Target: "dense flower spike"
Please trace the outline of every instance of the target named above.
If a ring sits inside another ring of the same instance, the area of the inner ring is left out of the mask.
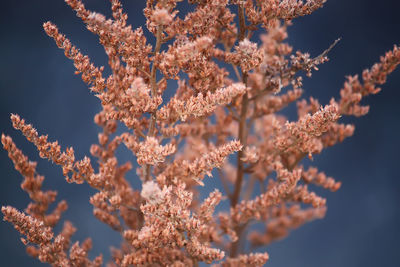
[[[75,159],[74,150],[71,148],[67,148],[66,152],[61,152],[61,148],[57,141],[51,143],[47,141],[47,136],[39,136],[36,130],[30,124],[26,124],[24,119],[22,119],[17,115],[12,114],[11,118],[14,128],[20,130],[24,134],[26,138],[36,146],[39,152],[40,157],[49,159],[56,164],[61,166],[68,182],[83,183],[84,179],[86,179],[93,174],[93,169],[90,163],[90,159],[86,157],[82,160],[78,162]],[[72,176],[70,179],[69,175],[72,171]]]
[[[178,99],[173,98],[166,107],[161,108],[160,113],[159,111],[158,116],[161,120],[169,118],[169,119],[176,114],[177,118],[185,122],[188,116],[200,117],[213,112],[218,106],[225,105],[229,104],[234,98],[243,94],[246,92],[246,87],[242,84],[238,83],[229,86],[225,88],[218,89],[215,93],[208,92],[205,96],[201,93],[196,96],[191,96],[186,102]]]
[[[302,73],[309,77],[328,59],[328,55],[339,39],[317,56],[295,50],[285,42],[288,36],[287,29],[295,18],[310,14],[323,6],[326,0],[188,0],[193,6],[184,14],[179,14],[179,0],[147,0],[144,12],[149,38],[142,27],[134,29],[128,23],[120,0],[111,0],[111,18],[87,9],[81,0],[65,0],[92,33],[96,34],[108,57],[110,73],[106,78],[103,67],[97,67],[84,55],[50,22],[43,23],[44,30],[73,62],[76,70],[99,99],[102,107],[93,120],[101,129],[97,143],[92,145],[89,152],[98,162],[92,165],[89,156],[76,161],[73,148],[62,149],[58,142],[51,142],[17,115],[11,114],[12,124],[38,149],[40,157],[45,158],[60,166],[68,182],[86,183],[96,190],[89,201],[93,206],[93,215],[123,237],[120,248],[112,248],[112,258],[107,266],[198,266],[202,262],[226,267],[263,266],[269,259],[268,253],[253,253],[252,249],[261,247],[286,237],[291,231],[312,220],[323,218],[327,210],[326,199],[310,190],[316,186],[336,192],[342,184],[314,167],[305,168],[307,159],[353,135],[355,126],[338,122],[343,115],[365,116],[369,108],[359,104],[363,97],[377,93],[389,74],[400,64],[400,49],[396,46],[371,68],[362,73],[362,82],[357,76],[349,76],[340,92],[340,99],[322,105],[314,98],[302,99]],[[1,141],[16,169],[24,178],[21,187],[33,200],[23,213],[10,206],[2,207],[3,219],[13,224],[22,237],[29,255],[54,266],[102,266],[103,260],[101,255],[90,261],[88,257],[92,244],[90,238],[82,242],[70,242],[76,228],[67,220],[59,234],[54,234],[54,228],[67,208],[66,202],[61,200],[49,214],[49,206],[56,201],[57,191],[42,191],[44,177],[36,172],[36,162],[31,161],[19,150],[10,137],[2,134]],[[122,143],[132,152],[132,160],[121,165],[115,152]],[[298,120],[289,121],[281,110],[297,102]],[[215,214],[219,202],[230,206],[230,210]],[[213,188],[205,199],[199,185]],[[130,184],[135,179],[141,180],[142,187],[134,189]],[[262,232],[257,232],[252,223],[263,224]],[[136,166],[137,178],[127,171]],[[256,38],[261,27],[265,32]],[[178,80],[176,89],[172,80]],[[217,179],[204,179],[206,175]]]
[[[17,231],[26,236],[27,239],[22,241],[26,242],[31,242],[35,244],[47,243],[53,238],[53,234],[50,227],[46,227],[42,221],[34,219],[20,212],[12,207],[8,206],[6,207],[2,207],[2,212],[4,216],[4,220],[11,222],[14,226]]]
[[[268,253],[251,253],[248,255],[239,255],[238,257],[234,258],[228,258],[225,262],[220,265],[223,267],[246,266],[262,266],[266,263],[269,258],[269,257]]]
[[[161,146],[156,138],[152,137],[146,137],[146,138],[145,142],[139,144],[139,148],[137,153],[136,154],[138,158],[138,164],[149,164],[154,165],[160,162],[164,162],[165,157],[175,152],[175,148],[174,146],[170,144],[165,146]]]
[[[380,62],[373,65],[371,69],[364,70],[362,77],[363,83],[360,82],[358,76],[348,76],[343,89],[341,89],[340,94],[341,98],[339,104],[339,109],[341,114],[360,116],[362,116],[369,112],[369,106],[360,106],[360,102],[362,98],[368,95],[378,93],[381,89],[377,85],[385,84],[387,76],[400,64],[400,49],[398,46],[394,46],[393,50],[386,53],[385,56],[381,57]]]
[[[26,212],[33,217],[44,221],[44,225],[53,227],[57,224],[61,217],[61,215],[68,207],[67,203],[64,201],[59,202],[57,206],[51,214],[46,215],[50,205],[54,202],[57,195],[57,191],[42,191],[41,189],[44,178],[36,173],[36,162],[32,162],[17,148],[10,136],[2,135],[1,139],[4,149],[8,151],[8,155],[13,162],[17,171],[19,171],[24,178],[24,180],[21,184],[21,188],[29,194],[29,196],[33,201],[27,206]]]
[[[105,87],[105,81],[102,75],[103,68],[98,68],[93,65],[88,57],[81,54],[77,48],[71,44],[71,43],[63,34],[59,33],[58,29],[55,25],[50,22],[46,22],[43,26],[46,32],[49,36],[53,37],[56,43],[59,48],[64,49],[66,57],[67,57],[74,61],[75,68],[77,69],[77,74],[82,72],[82,80],[88,84],[93,86],[90,89],[96,92],[101,92]]]

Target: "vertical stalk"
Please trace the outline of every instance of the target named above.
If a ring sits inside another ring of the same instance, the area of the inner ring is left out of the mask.
[[[231,203],[231,207],[236,206],[240,198],[240,192],[241,192],[244,175],[244,162],[240,159],[244,156],[243,152],[247,144],[247,111],[249,103],[248,93],[246,92],[242,98],[242,103],[240,115],[239,119],[239,123],[238,136],[239,140],[243,146],[242,150],[238,152],[237,159],[237,172],[234,190],[232,194]],[[239,5],[239,10],[238,14],[239,18],[239,34],[238,38],[241,42],[245,37],[246,28],[245,17],[245,10],[243,5]],[[239,248],[241,240],[241,236],[245,226],[238,226],[234,228],[238,237],[237,241],[231,244],[230,256],[235,257],[238,253]],[[242,81],[247,87],[247,72],[242,72]]]
[[[157,94],[157,70],[155,62],[155,58],[160,51],[162,42],[162,26],[158,25],[160,26],[157,26],[156,39],[156,45],[154,49],[154,58],[150,75],[151,95],[154,98]],[[155,111],[151,113],[151,115],[149,129],[147,136],[154,137],[156,133],[156,111]],[[145,181],[149,181],[150,179],[150,175],[151,167],[148,163],[145,167],[145,171],[144,178],[145,176]]]
[[[247,91],[243,96],[242,101],[241,114],[240,112],[239,123],[238,136],[239,140],[243,146],[242,150],[238,152],[237,165],[238,166],[237,171],[237,175],[234,189],[231,200],[231,207],[233,207],[237,204],[240,197],[240,193],[244,172],[244,165],[241,159],[243,156],[243,151],[246,145],[247,133],[246,129],[247,127],[246,120],[248,104],[249,100]],[[238,39],[240,43],[245,37],[246,26],[245,19],[245,11],[244,7],[240,3],[239,8],[238,14],[239,20],[239,28]],[[242,71],[242,81],[247,87],[247,73]]]
[[[244,155],[244,150],[247,144],[247,125],[246,120],[249,101],[247,92],[243,96],[242,101],[241,114],[240,112],[239,123],[238,136],[239,140],[243,146],[242,150],[238,152],[237,161],[237,172],[234,190],[232,196],[231,203],[231,207],[234,207],[238,203],[244,175],[244,163],[241,159]],[[243,73],[242,78],[243,76],[243,81],[246,86],[247,82],[247,73]]]

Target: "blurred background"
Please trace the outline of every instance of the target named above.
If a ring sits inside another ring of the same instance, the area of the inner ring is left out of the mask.
[[[58,140],[63,147],[73,146],[79,159],[89,154],[90,145],[96,142],[99,129],[93,122],[93,117],[100,109],[99,101],[89,91],[78,75],[74,75],[73,65],[42,30],[42,23],[49,20],[57,24],[62,32],[98,65],[107,65],[107,60],[103,49],[98,43],[97,37],[86,30],[83,24],[62,0],[42,0],[32,1],[15,0],[3,2],[0,23],[0,131],[12,136],[16,143],[31,160],[38,161],[38,172],[46,176],[43,188],[59,190],[58,200],[66,199],[70,207],[63,217],[71,221],[79,228],[73,239],[82,241],[87,237],[92,237],[94,246],[92,255],[104,254],[105,260],[109,259],[109,244],[119,245],[119,235],[92,217],[92,209],[88,201],[94,191],[85,185],[66,184],[59,167],[39,158],[36,149],[18,132],[13,129],[9,120],[10,113],[17,113],[35,126],[41,134],[48,134],[51,141]],[[337,193],[321,192],[328,200],[328,211],[325,219],[312,222],[291,233],[289,237],[266,248],[270,255],[269,266],[278,267],[305,267],[324,266],[331,267],[381,266],[390,267],[400,266],[399,254],[400,250],[400,173],[399,169],[400,133],[400,71],[396,70],[389,78],[381,93],[365,100],[371,107],[370,113],[362,118],[346,118],[346,122],[354,122],[356,129],[354,136],[314,157],[313,164],[343,183],[342,187]],[[342,40],[330,54],[330,61],[320,67],[320,71],[314,73],[312,79],[306,78],[304,84],[306,95],[318,98],[322,104],[326,104],[332,96],[337,97],[346,75],[360,74],[362,70],[371,66],[387,51],[393,48],[393,44],[400,44],[400,24],[398,13],[400,2],[395,0],[329,0],[322,9],[309,16],[294,20],[294,24],[289,30],[289,42],[297,50],[308,51],[313,56],[318,55],[336,39],[342,36]],[[23,211],[30,199],[20,188],[21,176],[13,167],[4,150],[0,150],[0,205],[12,205]],[[26,255],[25,249],[12,225],[6,222],[0,222],[0,252],[1,266],[45,266],[38,261]],[[134,28],[144,24],[143,10],[145,1],[122,1]],[[88,8],[110,16],[109,1],[85,0]],[[119,152],[122,163],[134,158],[122,147]],[[135,172],[131,170],[130,175],[133,186],[139,188]]]

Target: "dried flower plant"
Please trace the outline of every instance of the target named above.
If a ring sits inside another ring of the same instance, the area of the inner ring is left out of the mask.
[[[89,156],[77,161],[72,148],[62,149],[57,142],[51,142],[17,115],[11,115],[12,125],[37,147],[40,156],[60,166],[68,183],[88,184],[99,192],[90,197],[94,216],[122,235],[123,239],[120,249],[114,249],[108,266],[198,266],[200,262],[222,266],[262,266],[267,262],[269,254],[243,250],[247,241],[252,249],[267,245],[288,235],[290,231],[312,220],[325,217],[326,200],[310,190],[308,185],[319,186],[334,192],[342,185],[313,166],[305,169],[301,164],[302,160],[342,141],[353,134],[354,126],[338,122],[343,115],[363,116],[370,108],[359,104],[364,97],[378,93],[386,78],[400,62],[400,49],[396,46],[369,69],[364,71],[360,80],[358,76],[348,76],[339,98],[322,107],[316,99],[300,100],[302,88],[301,70],[308,76],[328,59],[327,55],[337,41],[320,55],[313,58],[309,54],[294,50],[285,42],[288,27],[293,19],[309,14],[323,6],[325,0],[259,0],[189,0],[194,10],[178,17],[177,3],[183,0],[148,0],[144,12],[147,29],[157,39],[153,45],[148,42],[142,28],[132,30],[119,0],[111,0],[112,19],[88,10],[80,0],[65,0],[93,33],[98,35],[108,57],[111,74],[105,78],[102,67],[97,67],[84,55],[50,22],[44,23],[44,30],[74,63],[77,73],[101,102],[103,109],[93,119],[103,130],[98,137],[99,143],[91,146],[90,153],[100,163],[97,171],[92,165]],[[43,177],[36,172],[36,162],[30,161],[16,146],[10,137],[2,134],[1,141],[16,169],[24,178],[22,186],[32,200],[24,213],[10,206],[2,207],[3,216],[24,236],[22,240],[30,255],[54,266],[100,266],[104,263],[101,255],[92,260],[87,257],[92,245],[90,239],[72,244],[70,239],[77,229],[67,220],[59,234],[54,233],[54,228],[67,208],[66,201],[61,201],[51,213],[48,206],[56,201],[57,191],[42,191]],[[120,164],[114,152],[121,145],[125,145],[135,156],[137,163]],[[214,179],[221,179],[224,192],[214,189],[205,200],[200,199],[198,189],[205,184],[213,188]],[[298,120],[290,122],[277,112],[297,101]],[[231,210],[214,215],[215,208],[222,201],[229,201]],[[253,222],[263,223],[265,230],[259,233],[250,227]],[[142,189],[133,188],[128,182],[133,179],[141,179]],[[136,165],[138,178],[127,177],[126,173]],[[118,122],[124,123],[121,135],[116,133]],[[257,183],[263,192],[256,197],[254,191]],[[179,82],[175,91],[169,84],[172,79]],[[252,36],[264,29],[259,42]],[[165,101],[165,90],[175,93]],[[217,167],[216,178],[208,179]]]

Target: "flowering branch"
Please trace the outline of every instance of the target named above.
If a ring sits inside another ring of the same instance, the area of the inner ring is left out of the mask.
[[[109,266],[198,266],[202,262],[219,266],[263,266],[269,259],[267,252],[253,253],[253,249],[268,245],[287,236],[291,231],[312,220],[323,218],[326,212],[326,199],[312,191],[316,186],[335,192],[342,183],[313,167],[305,169],[302,162],[353,135],[355,126],[338,122],[345,115],[365,116],[369,108],[359,105],[362,97],[380,92],[380,86],[400,63],[400,49],[396,46],[370,69],[363,72],[361,82],[357,76],[349,76],[340,92],[340,98],[322,106],[315,98],[302,99],[302,70],[308,78],[320,65],[328,60],[327,56],[339,39],[314,59],[307,53],[296,51],[285,41],[288,36],[287,28],[295,18],[310,14],[323,6],[326,0],[267,0],[263,1],[189,0],[193,7],[188,13],[178,15],[179,0],[147,0],[144,12],[147,30],[156,38],[154,46],[150,44],[142,27],[134,29],[126,23],[128,18],[119,0],[111,0],[111,18],[87,9],[80,0],[65,0],[92,33],[96,34],[107,55],[111,72],[108,77],[84,55],[50,22],[43,23],[44,30],[73,63],[78,73],[100,101],[102,108],[93,120],[101,128],[97,143],[92,145],[89,152],[98,162],[93,166],[89,157],[76,161],[73,148],[62,149],[58,142],[51,142],[17,115],[11,114],[12,124],[37,148],[40,156],[60,166],[67,181],[79,184],[85,183],[97,190],[88,200],[93,206],[93,215],[121,235],[121,247],[113,249]],[[36,172],[36,162],[32,162],[19,150],[10,137],[2,134],[1,141],[16,169],[24,178],[21,186],[32,200],[24,213],[10,206],[1,207],[4,219],[14,225],[30,255],[54,266],[102,266],[102,255],[90,261],[88,254],[92,246],[91,240],[70,243],[76,228],[68,221],[58,235],[53,230],[67,207],[66,201],[60,201],[52,212],[47,212],[57,196],[56,191],[42,191],[43,177]],[[120,164],[116,152],[122,143],[132,152],[132,160]],[[280,111],[297,101],[298,120],[290,121]],[[218,180],[204,178],[212,175],[216,168],[225,193],[218,190]],[[215,213],[220,202],[231,206],[228,211]],[[204,200],[199,185],[213,188]],[[130,183],[135,179],[141,180],[141,188],[134,188]],[[254,223],[263,224],[263,232],[255,231]],[[261,27],[265,33],[257,40],[255,35]],[[136,165],[136,178],[129,171]],[[176,89],[171,80],[178,80]]]

